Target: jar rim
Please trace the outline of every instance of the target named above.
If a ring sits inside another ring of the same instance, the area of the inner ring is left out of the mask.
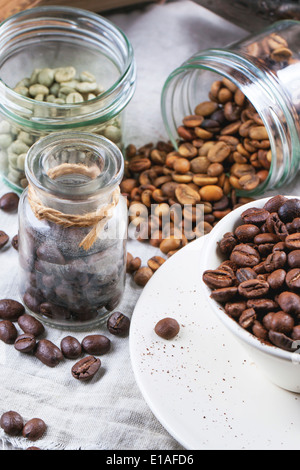
[[[25,173],[29,183],[41,193],[46,194],[66,200],[71,200],[75,198],[77,202],[81,200],[85,201],[99,198],[105,194],[109,194],[120,184],[124,171],[124,161],[123,156],[119,148],[112,142],[103,136],[86,132],[68,131],[63,131],[50,134],[40,139],[31,146],[27,154],[25,161]],[[70,147],[80,150],[87,149],[95,151],[95,156],[99,155],[103,159],[104,165],[104,170],[94,179],[87,180],[78,185],[79,191],[77,195],[71,193],[72,187],[63,183],[52,180],[47,175],[45,163],[51,154],[50,152],[54,150],[61,152]],[[37,176],[38,172],[46,182],[46,184]]]
[[[91,24],[107,29],[107,33],[113,33],[113,38],[120,43],[124,56],[124,63],[121,71],[118,67],[120,74],[113,84],[102,93],[91,100],[79,103],[57,104],[44,101],[38,103],[43,109],[44,118],[39,115],[38,119],[32,119],[32,127],[36,129],[44,129],[52,125],[61,129],[68,128],[72,125],[79,127],[107,121],[120,113],[132,98],[135,88],[136,69],[133,48],[125,33],[114,23],[98,14],[84,9],[65,6],[57,6],[51,5],[31,8],[15,14],[0,23],[0,41],[7,41],[7,35],[13,35],[14,27],[24,28],[24,23],[47,14],[56,21],[62,21],[65,25],[68,21],[67,14],[71,17],[73,22],[78,18],[90,21]],[[28,119],[18,114],[20,109],[30,114],[30,108],[37,105],[37,100],[21,95],[8,86],[0,77],[1,108],[6,111],[6,115],[19,124],[28,123]],[[65,118],[50,117],[54,109],[59,109],[63,113],[71,113],[73,118],[65,125]],[[83,107],[87,110],[83,113],[81,112]],[[11,106],[13,100],[15,105]],[[86,122],[81,121],[86,118]]]

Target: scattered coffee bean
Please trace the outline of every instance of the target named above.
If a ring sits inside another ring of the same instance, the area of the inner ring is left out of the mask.
[[[173,338],[179,333],[180,327],[178,323],[175,319],[167,317],[163,319],[162,319],[156,324],[154,329],[157,335],[165,339],[169,340]]]
[[[81,344],[84,351],[91,355],[98,356],[106,353],[110,350],[111,344],[110,340],[106,336],[98,334],[92,334],[94,335],[89,335],[87,336],[83,339]]]
[[[71,359],[76,359],[80,357],[82,353],[82,347],[79,341],[75,338],[71,336],[67,336],[61,340],[61,344],[60,347],[63,354],[66,358]]]
[[[14,346],[17,351],[24,353],[30,353],[34,351],[36,347],[36,339],[34,335],[27,333],[25,333],[20,335],[15,339]]]
[[[107,327],[110,333],[117,336],[124,336],[128,334],[130,326],[130,322],[129,318],[120,312],[114,312],[109,318],[107,322]]]
[[[153,274],[153,270],[148,267],[142,267],[136,271],[134,275],[134,280],[136,284],[142,287],[144,287],[148,282],[152,276]]]
[[[13,248],[18,251],[19,242],[18,237],[18,235],[16,235],[12,238],[12,242],[11,243]]]
[[[9,213],[17,211],[19,202],[19,197],[16,193],[10,192],[5,194],[0,198],[0,208],[4,211]]]
[[[24,425],[23,420],[23,419],[20,414],[14,411],[9,411],[2,414],[0,421],[0,425],[2,429],[3,429],[5,433],[11,436],[15,436],[19,435],[22,431]]]
[[[9,237],[4,231],[0,231],[0,249],[4,247],[7,243],[9,241]]]
[[[46,339],[43,339],[38,342],[37,347],[35,352],[35,356],[44,364],[49,367],[55,367],[62,361],[63,357],[63,355],[60,349],[54,344],[50,341]]]
[[[225,312],[234,319],[244,328],[251,332],[260,339],[268,343],[289,351],[296,350],[293,340],[300,339],[300,207],[300,200],[295,198],[291,200],[279,195],[269,199],[263,208],[252,207],[241,214],[242,223],[232,232],[225,234],[218,244],[218,248],[228,259],[216,269],[206,270],[203,274],[202,280],[212,290],[211,297],[218,302],[224,304]]]
[[[9,320],[13,322],[18,320],[19,317],[25,313],[25,309],[23,305],[17,301],[10,299],[4,299],[0,300],[0,318],[1,318],[5,320]]]
[[[47,427],[45,423],[42,419],[38,418],[31,418],[24,426],[22,432],[23,437],[33,441],[35,441],[41,438],[42,438],[46,431]]]
[[[2,320],[4,321],[0,321],[0,340],[7,344],[13,344],[15,341],[18,335],[17,330],[15,326],[11,321],[7,320]]]
[[[92,379],[95,376],[99,369],[101,365],[101,361],[97,358],[93,356],[89,356],[84,358],[79,361],[73,366],[71,371],[74,378],[84,381]]]
[[[32,334],[32,335],[36,337],[39,336],[44,333],[45,329],[42,323],[34,317],[28,314],[23,314],[25,315],[21,315],[18,319],[18,324],[22,330],[26,333]]]

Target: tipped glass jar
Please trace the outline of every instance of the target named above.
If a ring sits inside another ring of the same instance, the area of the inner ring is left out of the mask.
[[[75,8],[48,6],[26,10],[11,17],[0,24],[0,170],[6,182],[20,193],[27,185],[24,169],[25,156],[31,145],[41,137],[52,132],[75,129],[100,134],[111,140],[122,149],[123,111],[132,97],[135,89],[136,70],[132,47],[125,34],[109,21],[94,13]]]
[[[207,157],[210,145],[222,141],[215,150],[223,151],[224,160],[213,151],[215,160],[209,161],[223,164],[224,170],[218,184],[222,185],[226,193],[233,188],[243,195],[256,196],[288,184],[296,176],[300,162],[300,93],[300,45],[299,40],[300,22],[289,20],[278,22],[259,33],[246,38],[223,49],[210,49],[197,53],[170,74],[164,86],[161,101],[163,118],[169,137],[177,149],[179,139],[189,142],[197,148],[199,155]],[[198,120],[191,120],[195,114]],[[225,149],[225,142],[231,149]]]
[[[118,306],[124,290],[126,270],[127,206],[125,199],[120,195],[119,184],[123,176],[124,162],[122,154],[116,145],[99,135],[72,131],[55,133],[41,139],[31,147],[26,158],[25,169],[29,184],[21,196],[19,207],[19,240],[20,290],[22,301],[31,314],[51,325],[63,328],[85,328],[105,320],[110,312]]]

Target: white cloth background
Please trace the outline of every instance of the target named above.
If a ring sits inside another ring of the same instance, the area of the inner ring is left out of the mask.
[[[74,361],[66,360],[53,369],[48,368],[35,358],[20,354],[11,346],[0,343],[0,414],[9,410],[16,410],[27,420],[33,417],[43,418],[48,427],[46,435],[34,444],[43,449],[53,449],[158,450],[177,450],[182,448],[164,429],[150,411],[135,382],[129,356],[128,338],[112,337],[103,326],[93,331],[106,334],[112,339],[112,350],[102,358],[102,373],[89,383],[78,382],[70,374]],[[166,137],[160,112],[160,96],[163,84],[169,73],[195,52],[213,46],[223,46],[244,36],[245,32],[190,1],[179,1],[162,5],[153,5],[125,14],[114,14],[109,18],[123,29],[134,47],[138,73],[136,93],[126,112],[126,142],[142,145],[151,141],[155,142]],[[0,298],[18,298],[17,278],[18,274],[17,252],[10,246],[0,252]],[[128,276],[124,297],[118,309],[130,317],[141,291]],[[143,264],[158,251],[148,245],[130,241],[127,250],[143,259]],[[0,443],[3,449],[24,449],[32,444],[21,437],[9,438],[0,429]],[[0,212],[0,230],[5,230],[12,238],[17,232],[17,216]],[[81,340],[88,332],[74,333],[46,327],[46,337],[58,345],[64,336],[72,334]],[[0,196],[9,190],[2,182],[0,183]],[[286,192],[297,192],[295,185]]]

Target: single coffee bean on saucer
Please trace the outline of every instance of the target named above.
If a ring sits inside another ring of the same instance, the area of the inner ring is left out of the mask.
[[[174,338],[179,332],[180,328],[179,324],[176,319],[171,318],[167,317],[163,319],[162,319],[156,324],[154,329],[156,334],[162,338],[168,340]]]

